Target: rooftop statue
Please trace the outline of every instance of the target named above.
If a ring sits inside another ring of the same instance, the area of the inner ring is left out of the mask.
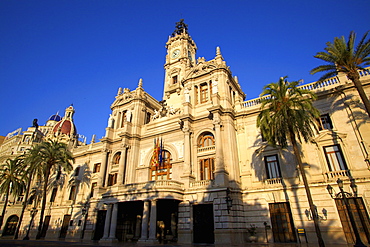
[[[180,19],[180,21],[176,23],[175,30],[172,34],[172,38],[173,37],[177,34],[182,34],[185,30],[185,33],[187,33],[188,27],[188,25],[184,23],[184,19]]]

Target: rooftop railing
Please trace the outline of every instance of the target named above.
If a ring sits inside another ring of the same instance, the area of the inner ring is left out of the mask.
[[[343,78],[341,82],[340,77],[336,76],[327,79],[323,81],[318,81],[299,86],[299,88],[300,88],[316,92],[324,91],[344,84],[348,81],[348,79],[344,81]],[[241,103],[241,108],[247,108],[262,104],[261,103],[261,99],[265,99],[270,97],[270,95],[265,95],[265,96],[245,101]],[[360,78],[370,78],[370,67],[369,67],[364,70],[359,70]]]

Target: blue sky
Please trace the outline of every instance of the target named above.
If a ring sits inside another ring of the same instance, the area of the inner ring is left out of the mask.
[[[229,0],[148,1],[140,0],[89,0],[59,1],[53,0],[37,1],[0,0],[0,135],[4,135],[20,127],[24,130],[31,125],[34,118],[38,118],[41,126],[49,117],[59,111],[62,116],[66,107],[73,103],[76,110],[74,119],[79,133],[86,136],[89,142],[93,133],[99,138],[104,135],[110,108],[119,87],[135,89],[140,78],[143,78],[143,88],[158,100],[162,100],[165,54],[165,44],[169,36],[174,30],[176,22],[183,17],[188,25],[188,31],[198,46],[197,57],[204,57],[209,60],[214,58],[216,47],[220,46],[224,58],[234,75],[238,77],[243,90],[247,95],[247,99],[258,97],[264,85],[277,81],[280,76],[288,76],[289,81],[303,79],[305,83],[317,80],[320,75],[310,75],[309,70],[323,63],[313,57],[316,53],[323,50],[326,42],[331,41],[337,36],[348,36],[352,29],[358,34],[358,40],[370,27],[370,0],[324,0],[319,1],[262,0],[257,1]]]

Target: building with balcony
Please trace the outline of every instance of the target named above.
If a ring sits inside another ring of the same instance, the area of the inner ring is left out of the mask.
[[[258,242],[290,242],[305,241],[302,231],[311,244],[317,242],[313,221],[302,180],[292,148],[282,149],[267,145],[256,126],[257,115],[260,111],[260,98],[245,101],[245,94],[223,58],[220,48],[216,49],[214,59],[196,58],[197,46],[189,34],[186,24],[180,21],[166,43],[167,48],[163,97],[159,102],[144,90],[145,82],[140,80],[135,89],[119,88],[111,106],[111,112],[104,137],[100,141],[87,144],[76,142],[74,122],[68,122],[69,111],[67,107],[65,118],[46,125],[47,130],[29,128],[23,135],[19,133],[7,138],[0,147],[1,157],[18,154],[29,135],[32,142],[50,136],[58,137],[63,134],[64,141],[72,143],[70,147],[75,158],[74,171],[68,175],[73,182],[50,190],[42,236],[46,239],[55,239],[59,238],[125,242],[129,241],[148,242],[205,243],[231,244],[252,241],[249,237],[254,230]],[[300,144],[305,169],[319,220],[321,232],[326,243],[350,243],[354,241],[353,231],[340,198],[332,199],[326,188],[328,184],[334,186],[339,177],[344,183],[344,189],[349,189],[351,182],[357,185],[357,194],[352,193],[349,199],[363,242],[369,242],[370,168],[369,159],[370,129],[369,120],[354,85],[342,74],[328,80],[301,85],[317,94],[318,98],[313,104],[321,111],[320,127],[312,142]],[[3,234],[7,231],[9,221],[19,215],[19,206],[11,204],[4,219]],[[370,75],[368,69],[360,72],[365,93],[370,94]],[[26,213],[22,226],[21,237],[29,223],[29,217]]]

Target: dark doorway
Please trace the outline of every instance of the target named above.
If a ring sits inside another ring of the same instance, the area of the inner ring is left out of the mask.
[[[97,214],[97,220],[94,233],[93,240],[99,240],[103,237],[104,233],[105,220],[107,211],[105,210],[99,210]]]
[[[200,204],[196,205],[193,205],[193,237],[194,243],[208,243],[213,244],[214,242],[214,223],[213,208],[213,204]]]
[[[279,242],[283,243],[292,242],[297,242],[294,225],[289,203],[287,202],[282,202],[280,203],[273,203],[269,204],[270,213],[271,219],[274,242]]]
[[[160,242],[177,242],[177,227],[178,211],[178,207],[179,201],[171,199],[161,199],[157,201],[157,237]]]
[[[41,238],[45,238],[47,230],[48,230],[48,228],[51,216],[49,215],[50,216],[45,216],[45,217],[41,233]]]
[[[4,230],[2,236],[9,236],[14,235],[19,218],[17,215],[13,215],[9,217],[5,225]]]
[[[125,241],[123,242],[132,241],[136,241],[140,238],[141,234],[141,222],[143,211],[143,201],[134,201],[130,202],[123,202],[118,204],[118,210],[117,225],[116,236],[119,241]]]
[[[60,233],[59,238],[65,238],[67,234],[69,223],[70,223],[71,215],[64,215],[63,221]]]
[[[365,206],[363,201],[361,197],[351,197],[353,198],[348,198],[348,202],[351,210],[353,214],[355,223],[357,227],[360,237],[363,243],[370,243],[370,228],[369,217]],[[346,238],[348,243],[355,243],[355,237],[346,207],[342,199],[340,198],[335,199],[337,208]]]

